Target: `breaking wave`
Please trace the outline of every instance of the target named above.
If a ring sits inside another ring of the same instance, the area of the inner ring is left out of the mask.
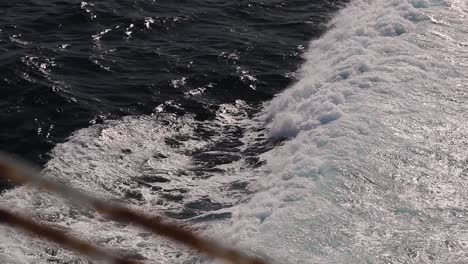
[[[248,114],[249,106],[242,101],[224,105],[217,111],[215,121],[197,121],[190,117],[182,118],[162,113],[151,116],[129,117],[77,131],[68,142],[56,146],[43,174],[109,199],[116,199],[150,213],[163,214],[176,220],[190,223],[200,232],[250,251],[261,253],[280,263],[463,263],[468,261],[468,200],[466,189],[468,174],[468,92],[468,45],[467,32],[468,6],[462,1],[388,0],[355,0],[338,13],[324,36],[310,44],[297,83],[266,104],[264,110],[253,118]],[[106,247],[119,248],[138,259],[170,263],[205,263],[205,260],[129,226],[108,222],[93,213],[66,204],[60,199],[22,187],[5,192],[1,205],[24,209],[36,218],[48,221]],[[19,235],[14,231],[1,227],[7,238],[0,240],[0,259],[9,263],[27,263],[53,261],[60,263],[88,263],[79,257],[43,242]]]
[[[468,18],[468,7],[464,1],[354,1],[336,16],[329,31],[321,38],[311,43],[305,55],[307,61],[300,71],[300,80],[267,105],[261,116],[267,123],[270,138],[289,139],[281,146],[261,155],[267,164],[267,171],[258,182],[259,190],[248,203],[240,205],[233,216],[230,236],[246,248],[257,248],[283,263],[463,263],[468,261],[467,205],[466,181],[468,176],[467,130],[468,126],[467,61],[468,51],[466,22]]]

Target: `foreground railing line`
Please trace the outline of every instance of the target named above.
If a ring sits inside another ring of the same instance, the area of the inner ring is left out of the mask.
[[[233,264],[266,264],[266,262],[258,258],[248,256],[237,250],[221,246],[212,241],[202,238],[194,233],[179,226],[165,221],[160,217],[150,216],[113,203],[100,200],[97,198],[79,191],[66,185],[42,176],[36,171],[4,155],[0,155],[0,176],[14,181],[19,184],[30,184],[41,190],[48,191],[59,195],[73,203],[77,203],[85,207],[91,208],[102,214],[108,218],[115,221],[130,223],[141,227],[154,233],[178,242],[198,251],[210,257],[222,259]],[[116,262],[120,264],[125,262]]]
[[[37,236],[45,238],[62,246],[62,247],[70,249],[94,259],[102,260],[116,264],[138,264],[141,263],[116,256],[85,241],[74,237],[60,230],[45,224],[37,222],[31,219],[13,213],[7,210],[0,208],[0,223],[5,224],[22,229]]]

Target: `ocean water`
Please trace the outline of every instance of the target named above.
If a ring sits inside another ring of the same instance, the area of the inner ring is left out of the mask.
[[[271,31],[258,27],[247,34],[259,42],[259,51],[243,54],[252,60],[237,71],[238,62],[229,65],[236,53],[227,55],[228,68],[239,73],[224,83],[231,83],[230,89],[223,90],[221,84],[201,88],[186,87],[190,77],[168,78],[168,87],[184,90],[184,95],[167,95],[168,100],[154,105],[149,112],[111,113],[125,117],[110,118],[76,129],[70,137],[64,136],[48,155],[44,165],[44,174],[104,198],[120,200],[130,206],[192,225],[200,234],[270,259],[272,263],[468,263],[468,152],[466,147],[468,142],[468,3],[456,0],[354,0],[340,8],[339,3],[274,2],[273,6],[290,5],[285,19],[298,19],[308,25],[294,33],[295,26],[288,24],[281,30],[279,17],[271,17]],[[161,263],[213,263],[169,242],[153,237],[133,227],[108,222],[91,212],[74,207],[57,198],[22,186],[3,192],[1,205],[25,210],[39,219],[50,222],[104,247],[116,248],[139,259]],[[4,263],[88,263],[79,256],[1,226],[0,257]],[[267,51],[277,52],[300,42],[309,29],[308,43],[287,60],[268,59],[272,54],[249,57]],[[103,44],[106,34],[119,32],[132,38],[137,35],[134,24],[123,31],[108,28],[95,35]],[[275,78],[260,81],[260,70],[268,64],[264,74],[277,68],[278,76],[293,76],[294,81],[286,77],[275,87]],[[89,4],[80,4],[92,22],[100,13]],[[192,98],[200,93],[202,104],[194,106],[179,98]],[[276,43],[260,48],[283,34],[289,39],[283,46]],[[231,5],[214,1],[207,3],[208,9],[218,5],[218,11]],[[260,24],[261,13],[249,13],[251,19]],[[265,3],[245,2],[246,6],[265,7]],[[205,43],[198,46],[200,53],[212,47]],[[224,68],[220,66],[212,74],[223,76]],[[119,106],[123,101],[108,99],[111,105]],[[235,3],[231,10],[245,15]],[[310,26],[308,17],[321,17]],[[123,76],[117,86],[126,87]],[[295,70],[302,55],[304,63]],[[264,14],[273,14],[271,6]],[[106,81],[89,76],[90,80]],[[206,72],[202,79],[212,77]]]
[[[75,130],[130,115],[151,115],[163,107],[164,111],[180,115],[193,114],[197,120],[212,119],[221,104],[243,100],[253,107],[269,99],[294,81],[294,74],[302,60],[301,54],[311,39],[316,38],[326,30],[326,23],[334,12],[347,1],[340,0],[300,1],[156,1],[148,0],[126,1],[54,1],[25,0],[20,2],[1,1],[0,6],[0,107],[0,142],[2,150],[17,154],[41,166],[51,158],[48,152],[58,143],[64,142]]]

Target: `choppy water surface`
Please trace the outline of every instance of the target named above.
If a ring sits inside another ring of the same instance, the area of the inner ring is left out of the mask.
[[[134,1],[47,1],[24,0],[15,2],[5,1],[0,2],[0,107],[0,141],[3,150],[20,154],[41,165],[50,158],[46,154],[57,142],[61,142],[75,130],[122,116],[154,113],[159,105],[164,104],[171,112],[196,114],[198,120],[212,118],[221,103],[231,103],[239,99],[253,103],[262,102],[287,86],[291,81],[307,42],[325,30],[325,22],[343,1],[337,0],[305,1],[159,1],[142,0]]]
[[[200,233],[243,249],[247,252],[267,256],[275,263],[468,263],[468,196],[467,192],[468,70],[468,6],[464,1],[384,0],[363,1],[354,0],[335,14],[325,34],[304,46],[298,46],[326,28],[324,22],[339,6],[328,2],[237,2],[233,4],[215,1],[202,3],[167,3],[166,17],[173,18],[156,24],[158,16],[145,13],[151,5],[155,12],[162,12],[159,2],[134,2],[129,7],[113,2],[114,8],[96,3],[79,3],[79,17],[89,25],[98,26],[88,36],[90,54],[100,54],[81,61],[69,60],[74,65],[95,65],[95,69],[70,67],[68,73],[86,82],[65,82],[66,66],[41,66],[44,61],[29,61],[38,69],[27,74],[37,84],[65,83],[75,88],[70,107],[83,106],[80,117],[66,122],[78,122],[49,143],[53,145],[75,130],[65,142],[54,147],[44,166],[44,174],[106,198],[117,199],[130,206],[192,225]],[[211,263],[205,259],[132,227],[108,222],[93,213],[71,206],[57,198],[22,187],[4,192],[1,205],[24,209],[38,219],[50,222],[97,243],[150,263]],[[0,258],[9,263],[88,263],[84,259],[40,241],[31,239],[3,226],[4,239],[0,240]],[[1,32],[10,36],[2,44],[25,48],[32,40],[6,31]],[[68,41],[53,44],[61,52],[72,52],[80,45],[60,46],[71,42],[71,32]],[[303,52],[305,60],[299,70],[294,70]],[[124,9],[131,19],[118,22]],[[23,107],[39,114],[46,108]],[[162,53],[154,53],[159,38]],[[54,93],[65,95],[65,85]],[[19,115],[20,111],[6,113],[5,117]],[[157,61],[164,67],[147,67]],[[119,61],[115,54],[128,57]]]

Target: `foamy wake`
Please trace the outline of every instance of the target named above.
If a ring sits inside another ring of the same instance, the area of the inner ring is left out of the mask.
[[[468,26],[468,7],[465,1],[385,0],[355,0],[336,15],[327,34],[310,44],[298,82],[269,103],[259,117],[266,125],[271,139],[288,138],[281,145],[261,155],[266,164],[262,167],[246,166],[246,158],[239,157],[258,137],[242,110],[245,106],[242,102],[222,107],[214,124],[200,124],[191,119],[175,121],[169,117],[131,117],[78,131],[69,141],[56,147],[44,173],[77,187],[111,199],[118,199],[149,212],[164,213],[195,223],[200,232],[250,251],[263,253],[280,263],[468,263],[468,150]],[[130,226],[117,226],[92,213],[67,205],[59,199],[21,187],[4,194],[0,205],[28,211],[34,217],[51,222],[73,233],[78,233],[104,247],[119,248],[138,257],[164,263],[187,263],[206,262]],[[87,263],[83,259],[1,226],[0,255],[1,263],[45,263],[50,260],[60,263]],[[234,152],[212,148],[207,152],[200,151],[240,131],[245,134],[243,142],[232,141]],[[235,161],[211,168],[208,163],[196,164],[196,154],[220,157]],[[197,135],[198,125],[218,134]]]
[[[183,220],[201,232],[212,221],[222,221],[231,216],[230,207],[243,201],[249,182],[255,179],[254,170],[238,157],[246,156],[247,146],[239,140],[237,135],[252,124],[246,116],[247,105],[240,100],[234,104],[221,106],[214,121],[198,122],[188,116],[183,118],[168,114],[160,113],[154,116],[128,117],[77,131],[67,142],[56,146],[52,153],[54,157],[47,164],[43,174],[104,199],[113,200],[153,215],[166,215],[176,220]],[[109,221],[93,212],[68,203],[62,199],[24,186],[3,193],[0,203],[2,207],[25,213],[40,221],[45,221],[76,236],[96,244],[101,247],[117,250],[119,254],[150,263],[199,262],[204,260],[185,248],[170,243],[132,226]],[[33,239],[6,226],[0,226],[3,237],[0,241],[0,262],[5,264],[28,263],[89,263],[86,259],[43,241]],[[211,167],[210,162],[217,158],[234,161],[223,166]],[[164,113],[164,105],[158,109]]]
[[[246,248],[254,248],[265,252],[280,263],[468,263],[468,150],[468,9],[466,1],[435,1],[369,0],[354,1],[336,16],[329,31],[320,39],[312,42],[305,55],[306,61],[300,72],[300,80],[269,103],[262,115],[268,125],[271,138],[290,138],[283,145],[263,155],[270,171],[258,182],[259,192],[247,203],[238,206],[227,236]]]

